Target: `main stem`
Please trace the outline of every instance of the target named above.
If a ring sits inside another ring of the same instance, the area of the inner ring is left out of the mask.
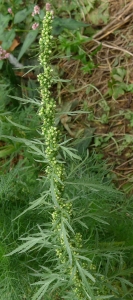
[[[64,181],[65,173],[64,164],[58,161],[57,156],[59,149],[59,139],[60,133],[57,129],[55,125],[55,111],[56,105],[55,101],[51,95],[51,88],[53,81],[52,73],[53,73],[50,61],[52,50],[52,43],[53,37],[51,33],[52,31],[53,13],[50,9],[50,4],[46,3],[46,13],[45,17],[43,21],[43,27],[40,40],[39,42],[40,50],[39,60],[41,65],[43,68],[43,73],[38,75],[38,79],[40,84],[41,99],[42,99],[40,107],[39,114],[42,120],[42,134],[44,135],[45,139],[46,150],[45,151],[48,164],[46,170],[47,176],[52,184],[53,192],[51,193],[54,204],[54,210],[52,216],[52,229],[55,234],[57,246],[56,253],[59,263],[60,264],[64,264],[66,266],[64,272],[68,279],[72,281],[73,291],[76,296],[78,300],[80,299],[84,299],[84,289],[82,281],[79,275],[79,263],[77,258],[79,254],[78,249],[82,248],[82,238],[79,232],[76,235],[69,225],[72,214],[72,205],[71,201],[63,199],[64,185]]]

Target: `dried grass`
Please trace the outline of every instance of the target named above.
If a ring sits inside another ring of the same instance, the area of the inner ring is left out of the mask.
[[[111,97],[106,98],[107,103],[110,108],[109,121],[107,124],[101,124],[99,119],[103,113],[100,103],[101,99],[101,95],[105,95],[108,89],[108,82],[110,79],[110,74],[115,65],[125,68],[128,71],[123,81],[128,84],[133,82],[133,75],[132,71],[133,61],[133,45],[132,41],[133,37],[133,1],[118,0],[120,1],[110,0],[109,2],[110,20],[108,24],[103,26],[101,30],[100,30],[94,35],[93,40],[85,44],[84,48],[88,54],[95,50],[99,43],[102,43],[102,49],[97,54],[95,58],[95,62],[98,66],[92,73],[92,75],[88,74],[83,74],[80,69],[80,62],[73,59],[69,61],[62,59],[59,64],[61,68],[65,70],[65,79],[69,79],[71,82],[63,86],[60,93],[63,101],[72,101],[77,98],[79,104],[78,109],[82,107],[83,109],[85,102],[91,111],[92,107],[95,114],[96,120],[90,122],[81,115],[75,119],[75,123],[78,128],[89,126],[95,128],[95,135],[106,137],[111,131],[113,134],[113,139],[110,139],[107,144],[102,150],[106,159],[111,166],[113,165],[113,171],[118,177],[120,181],[120,186],[133,180],[133,155],[132,150],[133,144],[125,145],[122,150],[121,146],[126,134],[133,135],[133,129],[129,124],[129,123],[120,113],[121,109],[125,113],[129,108],[132,112],[133,108],[132,94],[128,92],[121,96],[116,100]],[[95,87],[87,94],[86,90],[91,85]],[[70,127],[73,127],[74,120],[73,118]]]

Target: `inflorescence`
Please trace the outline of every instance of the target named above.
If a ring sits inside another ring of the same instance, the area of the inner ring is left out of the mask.
[[[46,148],[45,152],[48,165],[46,169],[46,173],[49,179],[51,178],[53,179],[55,199],[54,202],[54,210],[52,214],[52,227],[55,234],[58,247],[56,250],[56,254],[61,264],[65,263],[66,267],[65,273],[69,279],[71,275],[73,285],[73,289],[78,299],[83,299],[82,288],[82,282],[77,269],[74,273],[74,266],[76,257],[78,257],[79,253],[77,249],[80,249],[82,246],[82,237],[80,233],[74,234],[72,239],[71,237],[71,233],[67,225],[70,221],[70,218],[72,214],[72,205],[71,201],[64,200],[63,197],[64,185],[64,181],[65,173],[64,164],[58,161],[57,157],[59,149],[59,141],[60,133],[55,125],[55,113],[56,105],[55,101],[52,96],[51,89],[53,82],[53,70],[51,66],[51,58],[53,37],[52,34],[53,12],[51,9],[49,2],[46,5],[46,13],[45,17],[43,21],[43,27],[40,40],[39,42],[40,50],[39,60],[41,65],[43,68],[43,73],[39,74],[38,78],[40,85],[41,99],[42,99],[40,107],[39,114],[42,120],[42,134],[44,135]],[[65,228],[66,234],[66,239],[68,240],[69,246],[71,253],[71,259],[70,259],[63,234],[63,228]]]

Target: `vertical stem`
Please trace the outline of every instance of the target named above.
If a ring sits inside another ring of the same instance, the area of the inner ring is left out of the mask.
[[[48,2],[46,5],[46,15],[43,21],[43,27],[41,37],[39,43],[40,47],[40,51],[39,60],[43,68],[43,73],[38,75],[38,79],[40,84],[41,99],[42,99],[40,107],[39,114],[42,120],[42,134],[44,135],[45,139],[46,150],[45,151],[48,164],[46,169],[46,173],[52,184],[53,193],[51,193],[53,198],[54,206],[54,210],[52,216],[52,229],[54,233],[57,246],[56,253],[58,259],[59,265],[61,264],[65,266],[64,269],[64,273],[69,281],[72,280],[73,292],[77,296],[77,300],[84,299],[85,293],[84,294],[85,289],[81,277],[81,268],[82,263],[80,262],[78,257],[82,246],[82,237],[80,233],[75,233],[70,225],[70,220],[72,216],[72,205],[71,201],[63,198],[64,186],[64,175],[65,173],[64,164],[58,161],[57,156],[59,149],[59,137],[60,133],[57,129],[55,125],[55,111],[56,105],[54,100],[51,95],[51,87],[53,82],[52,73],[53,71],[51,67],[50,61],[52,50],[52,43],[53,37],[51,33],[52,31],[53,13],[51,10],[50,5]],[[94,299],[93,297],[88,299]]]

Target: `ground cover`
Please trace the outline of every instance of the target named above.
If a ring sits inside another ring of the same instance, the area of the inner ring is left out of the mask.
[[[89,128],[91,134],[91,129],[95,129],[91,146],[99,153],[103,154],[113,168],[113,172],[117,180],[118,186],[125,190],[132,191],[132,87],[132,48],[132,1],[118,1],[117,4],[113,1],[109,1],[108,4],[103,1],[103,6],[105,10],[106,19],[103,21],[97,7],[93,9],[91,15],[84,6],[84,20],[89,22],[93,19],[92,28],[85,29],[84,32],[93,32],[92,40],[85,42],[85,40],[89,36],[85,33],[76,39],[76,36],[70,36],[70,41],[67,41],[67,45],[63,45],[66,52],[72,55],[69,62],[61,59],[59,63],[61,70],[64,69],[64,78],[70,80],[69,84],[64,84],[59,93],[63,102],[72,101],[74,98],[78,103],[78,108],[88,111],[88,115],[77,116],[74,123],[74,117],[71,122],[68,118],[69,128],[72,128],[73,132],[67,132],[77,136],[81,134],[84,127]],[[77,45],[76,54],[73,49],[73,42]],[[96,50],[98,45],[102,45],[100,49]],[[82,12],[83,7],[80,8]],[[95,51],[98,51],[97,55]],[[92,55],[94,51],[94,56]]]

